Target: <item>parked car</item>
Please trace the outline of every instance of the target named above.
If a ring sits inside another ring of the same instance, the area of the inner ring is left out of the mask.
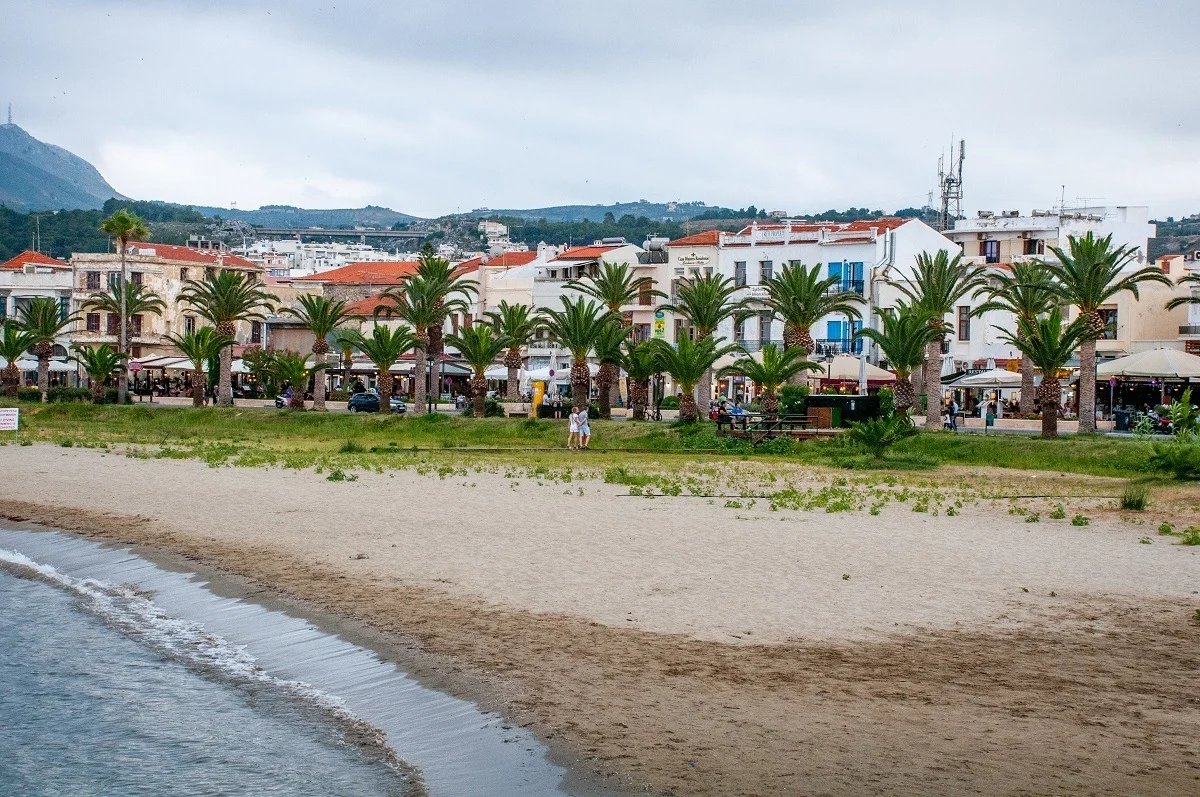
[[[378,412],[380,408],[380,398],[373,390],[352,395],[347,402],[347,408],[352,412]],[[406,413],[407,408],[403,400],[396,396],[391,396],[389,404],[392,413],[401,414]]]

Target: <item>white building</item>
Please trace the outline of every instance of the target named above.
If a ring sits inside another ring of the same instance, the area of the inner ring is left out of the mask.
[[[1149,239],[1156,236],[1156,227],[1150,220],[1148,206],[1091,206],[1044,211],[1034,210],[1028,216],[1016,211],[1004,211],[998,214],[981,210],[974,219],[957,220],[954,229],[946,232],[946,236],[960,245],[965,256],[981,264],[1006,264],[1039,257],[1053,257],[1052,247],[1067,249],[1068,236],[1082,237],[1091,231],[1097,238],[1112,234],[1114,246],[1126,246],[1139,249],[1138,264],[1145,264]]]
[[[292,239],[277,240],[260,240],[232,250],[263,266],[268,276],[290,278],[307,277],[358,262],[377,262],[405,260],[404,254],[391,252],[356,243],[330,242],[303,242]]]

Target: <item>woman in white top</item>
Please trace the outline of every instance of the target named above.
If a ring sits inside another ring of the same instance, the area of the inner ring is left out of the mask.
[[[567,446],[570,449],[578,447],[580,426],[578,413],[579,411],[577,407],[573,407],[568,417],[569,427],[569,432]]]

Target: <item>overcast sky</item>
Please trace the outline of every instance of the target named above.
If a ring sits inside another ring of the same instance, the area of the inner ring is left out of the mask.
[[[966,138],[966,209],[1050,207],[1060,196],[1100,198],[1109,203],[1148,203],[1158,216],[1200,211],[1200,93],[1196,89],[1196,0],[964,3],[721,2],[717,0],[545,2],[230,0],[0,0],[0,101],[14,103],[14,121],[40,139],[63,146],[92,161],[118,191],[137,198],[252,208],[268,203],[335,208],[373,203],[424,216],[471,209],[674,199],[802,212],[864,205],[886,209],[923,204],[936,184],[937,158],[954,136]]]

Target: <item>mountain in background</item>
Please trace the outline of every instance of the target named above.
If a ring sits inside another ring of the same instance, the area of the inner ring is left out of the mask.
[[[469,215],[481,218],[500,217],[519,218],[531,221],[544,220],[548,222],[601,222],[609,212],[617,219],[627,215],[665,222],[683,222],[715,209],[702,202],[685,202],[655,203],[643,200],[634,202],[605,205],[568,205],[529,209],[497,209],[481,208],[471,211]]]
[[[66,209],[98,209],[110,198],[121,197],[89,162],[60,147],[41,142],[16,125],[0,124],[0,203],[18,212],[44,211]]]
[[[255,210],[194,206],[195,210],[207,216],[237,221],[270,228],[304,228],[308,227],[349,228],[361,227],[387,229],[397,224],[407,224],[418,219],[418,217],[377,206],[349,209],[306,209],[284,205],[266,205]]]

